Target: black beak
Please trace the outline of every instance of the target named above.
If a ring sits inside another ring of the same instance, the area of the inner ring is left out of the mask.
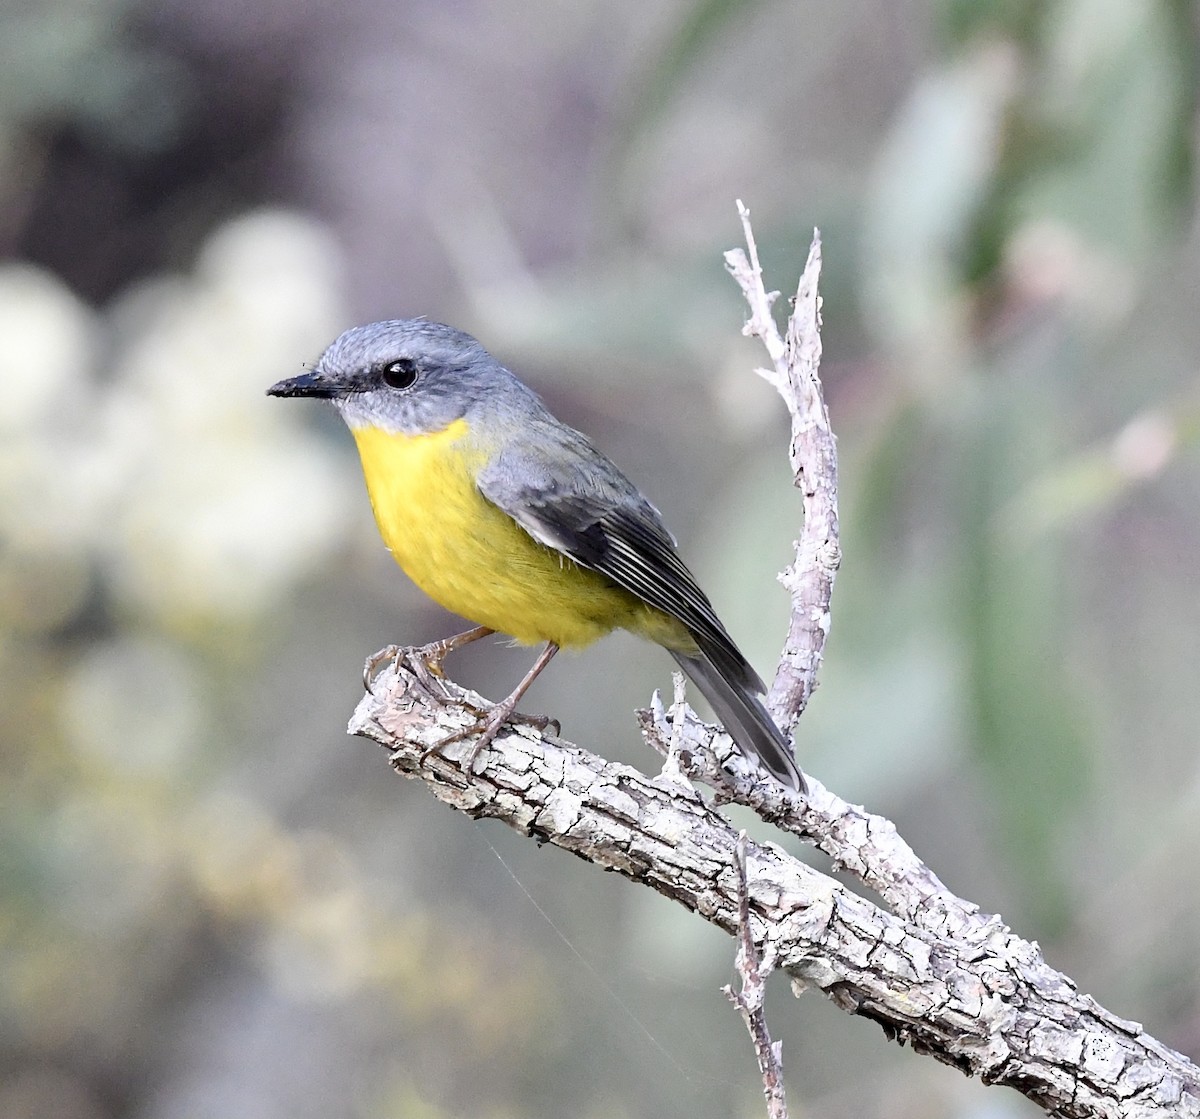
[[[279,397],[309,397],[329,399],[338,395],[337,385],[328,378],[317,372],[307,372],[294,377],[280,381],[267,389],[267,395]]]

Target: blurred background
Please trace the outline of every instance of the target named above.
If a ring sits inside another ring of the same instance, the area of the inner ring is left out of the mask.
[[[391,773],[378,746],[344,736],[364,656],[387,642],[425,642],[459,626],[408,586],[377,539],[349,437],[330,410],[262,395],[352,323],[421,313],[469,329],[610,453],[659,505],[730,629],[766,673],[785,633],[787,600],[773,577],[788,561],[801,507],[788,479],[786,415],[764,382],[721,251],[741,242],[734,198],[751,206],[769,285],[793,291],[814,225],[824,234],[825,382],[841,451],[844,560],[823,682],[799,730],[802,764],[840,794],[889,815],[950,886],[1011,923],[1106,1006],[1200,1057],[1200,313],[1200,247],[1196,219],[1197,12],[1178,0],[875,0],[456,3],[356,0],[320,7],[274,0],[11,0],[0,12],[0,1114],[8,1119],[760,1116],[759,1080],[740,1019],[717,990],[731,978],[731,942],[660,898],[489,824],[473,824]],[[770,1008],[796,1115],[996,1119],[1037,1114],[1029,1104],[885,1042],[878,1028],[776,983]],[[524,706],[558,716],[569,739],[653,771],[630,712],[670,682],[670,658],[621,634],[547,672]],[[493,642],[459,655],[452,674],[493,698],[507,693],[532,656]]]

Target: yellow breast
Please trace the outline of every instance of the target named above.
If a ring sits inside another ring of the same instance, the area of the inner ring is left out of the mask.
[[[548,640],[565,647],[585,645],[616,628],[630,628],[662,643],[677,645],[679,640],[663,641],[656,632],[665,627],[672,635],[679,626],[606,578],[584,568],[531,538],[511,517],[484,499],[474,481],[485,456],[473,442],[462,418],[441,432],[416,436],[393,434],[374,427],[353,428],[379,532],[400,566],[425,593],[451,611],[530,645]]]

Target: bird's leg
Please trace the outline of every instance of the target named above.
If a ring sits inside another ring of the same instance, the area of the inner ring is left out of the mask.
[[[466,769],[470,773],[478,756],[493,740],[503,725],[513,717],[518,703],[537,677],[559,650],[559,646],[550,641],[541,652],[531,668],[509,695],[503,700],[492,707],[488,713],[481,732],[474,743],[466,760]],[[557,722],[545,716],[521,717],[526,722],[540,730],[544,730],[553,722],[557,728]]]
[[[474,726],[451,734],[422,755],[422,764],[429,755],[441,751],[445,746],[479,732],[465,761],[465,770],[471,773],[475,761],[479,755],[493,740],[504,724],[513,718],[518,703],[536,678],[559,650],[559,645],[549,641],[531,668],[508,697],[491,707]],[[552,724],[558,729],[557,721],[544,716],[520,716],[521,720],[543,731]]]
[[[495,632],[490,627],[479,626],[462,633],[412,649],[414,670],[428,689],[433,685],[429,675],[443,677],[442,663],[449,653]],[[389,645],[369,657],[364,665],[363,680],[365,690],[372,691],[372,683],[380,666],[397,657],[402,650],[399,646]]]
[[[418,658],[431,673],[439,678],[444,676],[443,669],[443,661],[448,654],[485,637],[492,635],[495,631],[487,626],[479,626],[459,634],[429,643],[415,650]]]

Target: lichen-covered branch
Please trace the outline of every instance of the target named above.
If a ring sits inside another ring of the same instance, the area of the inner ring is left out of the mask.
[[[841,558],[838,513],[838,474],[836,444],[822,390],[819,373],[821,353],[819,280],[822,260],[819,234],[815,233],[789,318],[785,338],[779,334],[771,309],[780,292],[766,291],[748,209],[739,200],[738,208],[748,249],[729,250],[725,255],[726,267],[742,289],[751,313],[742,331],[762,340],[773,366],[757,371],[779,391],[791,416],[790,460],[796,485],[803,493],[803,523],[793,563],[779,576],[792,598],[789,629],[767,704],[780,727],[792,727],[803,712],[816,686],[831,621],[830,606],[834,582]]]
[[[960,936],[940,935],[861,898],[778,848],[746,841],[748,912],[756,941],[792,979],[794,990],[818,989],[844,1010],[876,1020],[890,1037],[991,1083],[1010,1085],[1058,1116],[1086,1119],[1200,1119],[1200,1070],[1131,1023],[1107,1012],[1046,963],[1037,946],[1016,936],[998,920],[967,923]],[[737,832],[720,812],[674,776],[653,778],[527,728],[503,730],[486,754],[483,773],[467,775],[460,766],[471,741],[456,742],[441,755],[427,750],[475,719],[460,703],[478,703],[480,698],[442,681],[435,696],[422,684],[406,652],[377,678],[355,713],[349,729],[385,745],[397,773],[421,779],[431,794],[474,817],[495,817],[533,838],[554,844],[671,898],[735,936],[738,929]],[[700,763],[715,767],[720,759],[698,740],[683,745]]]
[[[762,1078],[768,1119],[787,1119],[788,1114],[782,1068],[782,1043],[771,1042],[764,1009],[766,980],[774,964],[760,952],[754,938],[749,905],[749,887],[746,864],[746,834],[743,830],[739,835],[734,855],[738,892],[738,948],[734,959],[741,985],[736,989],[727,984],[723,991],[741,1013],[750,1035]]]
[[[889,910],[939,936],[973,935],[991,928],[997,919],[981,913],[977,906],[954,895],[908,845],[891,821],[843,800],[808,774],[809,795],[801,800],[775,783],[762,781],[733,748],[728,736],[716,734],[688,708],[677,703],[667,712],[656,695],[650,709],[638,711],[639,724],[646,741],[663,756],[678,754],[680,766],[692,781],[717,788],[722,798],[751,807],[762,819],[817,846],[831,858],[836,869],[847,871],[878,895]]]

